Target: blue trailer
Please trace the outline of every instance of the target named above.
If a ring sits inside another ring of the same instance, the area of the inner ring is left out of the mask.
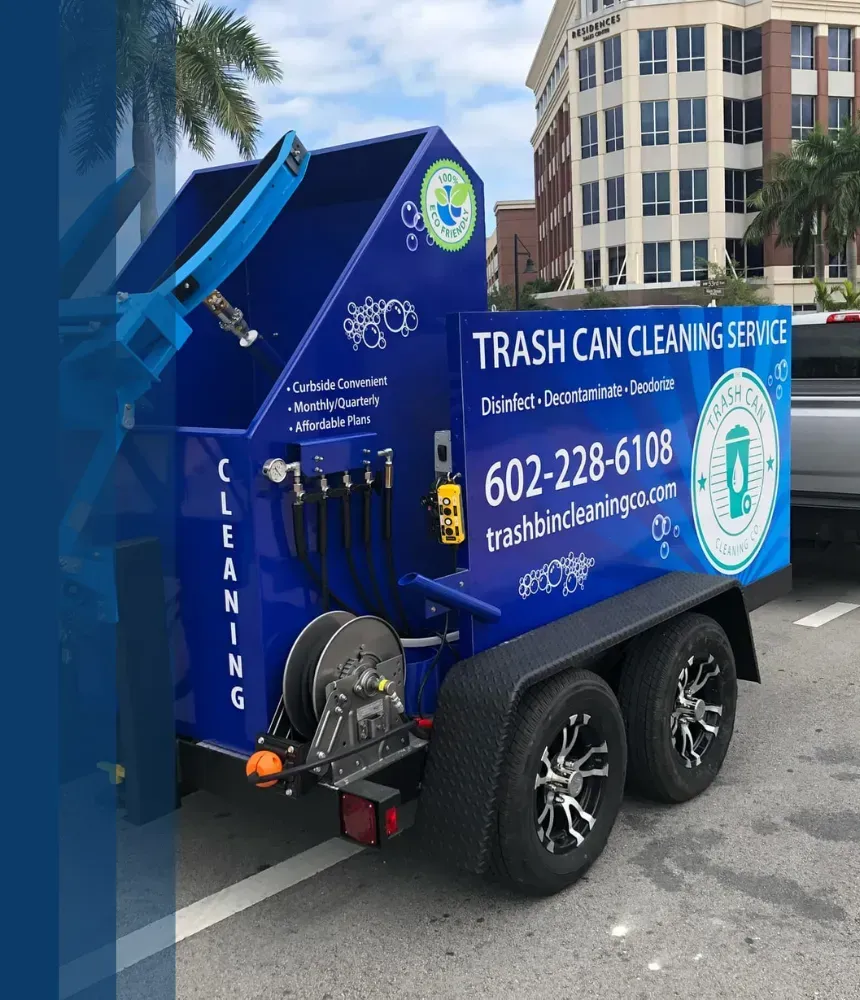
[[[789,588],[789,310],[784,307],[627,309],[568,312],[487,313],[482,183],[467,160],[437,128],[309,153],[301,149],[285,188],[267,186],[284,157],[194,173],[121,276],[117,287],[133,299],[155,288],[188,304],[181,319],[190,329],[144,394],[117,458],[119,522],[123,538],[157,537],[177,551],[168,575],[171,680],[182,784],[221,788],[237,779],[293,801],[324,789],[337,799],[341,834],[380,847],[413,822],[433,852],[475,872],[490,871],[525,892],[552,893],[575,881],[599,855],[613,827],[625,786],[664,802],[683,802],[706,790],[720,770],[733,733],[738,680],[760,681],[748,612]],[[211,246],[253,217],[259,226],[220,274],[212,270]],[[159,494],[167,460],[175,473],[176,495]]]

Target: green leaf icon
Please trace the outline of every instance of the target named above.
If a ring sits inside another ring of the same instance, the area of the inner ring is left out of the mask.
[[[439,204],[443,206],[448,204],[448,197],[446,192],[443,187],[436,190],[436,197]]]
[[[452,189],[451,196],[451,204],[455,207],[462,207],[469,197],[469,189],[468,185],[464,183],[454,185]]]

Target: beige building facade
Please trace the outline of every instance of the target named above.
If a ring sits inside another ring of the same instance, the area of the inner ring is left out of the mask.
[[[774,302],[790,304],[798,310],[812,308],[811,262],[796,260],[790,247],[746,247],[742,238],[752,218],[745,200],[760,184],[772,153],[785,152],[818,121],[834,129],[860,109],[860,0],[809,0],[803,5],[763,0],[556,0],[527,81],[536,98],[537,125],[533,137],[538,235],[538,261],[541,277],[562,279],[562,291],[555,297],[573,299],[590,287],[613,287],[633,301],[693,286],[707,274],[706,258],[768,284]],[[847,273],[844,253],[829,260],[828,277],[837,281]]]

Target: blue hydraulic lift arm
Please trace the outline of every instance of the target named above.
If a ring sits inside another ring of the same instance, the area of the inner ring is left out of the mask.
[[[275,143],[216,213],[163,274],[149,292],[67,300],[60,302],[60,335],[74,344],[61,363],[61,392],[69,427],[104,428],[105,406],[115,413],[113,426],[103,432],[60,523],[60,556],[67,573],[73,565],[79,582],[87,586],[86,554],[76,551],[80,535],[125,436],[134,425],[134,404],[155,382],[193,331],[185,317],[203,303],[245,348],[260,342],[256,331],[250,330],[241,313],[222,296],[216,287],[246,259],[289,201],[307,172],[310,154],[292,130]],[[119,178],[111,190],[96,200],[66,237],[68,263],[61,275],[68,295],[86,275],[86,260],[92,265],[100,254],[106,219],[112,217],[121,224],[130,213],[129,198],[141,199],[145,187],[131,170]],[[90,372],[110,369],[116,381],[109,387]],[[104,574],[100,566],[89,584],[104,595]],[[111,367],[90,365],[95,356],[107,351]],[[111,616],[115,615],[114,601],[110,598]]]

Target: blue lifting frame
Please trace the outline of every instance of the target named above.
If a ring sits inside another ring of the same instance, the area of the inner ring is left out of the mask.
[[[61,578],[95,594],[99,621],[117,622],[113,559],[82,544],[80,536],[127,433],[134,427],[134,404],[150,389],[193,331],[186,317],[202,303],[216,316],[222,327],[236,335],[244,348],[260,340],[241,315],[218,291],[218,286],[246,259],[292,197],[307,172],[310,154],[292,130],[276,143],[149,292],[74,299],[73,294],[139,202],[150,183],[135,169],[129,170],[95,200],[65,234],[60,245],[60,284],[64,297],[59,306],[59,334],[66,345],[72,344],[61,363],[61,401],[69,429],[104,429],[60,521],[59,544]],[[103,377],[93,372],[112,371],[114,383],[105,387]]]

